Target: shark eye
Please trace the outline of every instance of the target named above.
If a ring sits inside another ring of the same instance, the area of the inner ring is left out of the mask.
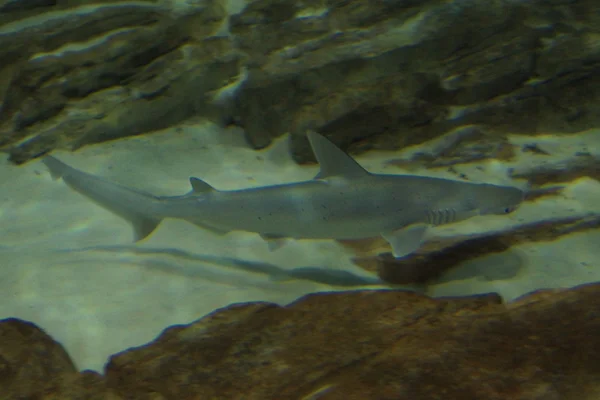
[[[509,213],[513,210],[511,207],[506,207],[508,208],[505,208],[504,212],[508,214]]]

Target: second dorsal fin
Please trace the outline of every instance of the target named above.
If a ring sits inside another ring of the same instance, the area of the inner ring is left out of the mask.
[[[203,193],[216,190],[212,187],[212,186],[200,179],[195,177],[190,177],[190,183],[192,187],[192,192],[195,193]]]
[[[351,157],[323,136],[313,131],[308,131],[307,136],[320,167],[320,171],[315,177],[315,179],[325,179],[329,177],[335,176],[347,178],[356,178],[365,176],[370,173],[362,167]]]

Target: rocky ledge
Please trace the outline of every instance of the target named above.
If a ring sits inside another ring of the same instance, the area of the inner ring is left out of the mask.
[[[78,372],[62,347],[33,324],[14,319],[0,321],[0,394],[7,399],[183,399],[406,399],[591,400],[600,397],[600,284],[593,284],[566,290],[538,291],[506,305],[494,294],[473,297],[432,299],[425,296],[403,291],[366,291],[313,294],[284,307],[267,303],[237,304],[217,311],[189,325],[168,327],[154,342],[111,356],[102,375],[92,371]]]
[[[211,92],[227,85],[239,75],[241,58],[228,38],[212,34],[224,23],[226,15],[220,1],[191,2],[177,8],[164,2],[142,1],[81,1],[70,2],[38,1],[10,2],[0,2],[0,86],[0,148],[8,149],[14,162],[21,163],[57,148],[75,149],[83,145],[142,133],[167,127],[199,113],[211,114]]]
[[[468,136],[484,146],[476,146],[478,157],[502,158],[507,152],[503,137],[506,132],[576,132],[600,125],[600,9],[597,0],[566,1],[408,0],[305,1],[251,0],[240,10],[227,9],[221,1],[108,1],[0,0],[0,148],[9,151],[14,162],[22,163],[58,147],[73,149],[86,144],[156,130],[197,114],[244,126],[249,142],[258,149],[268,145],[272,138],[291,131],[296,159],[305,162],[313,157],[302,134],[308,129],[318,130],[345,149],[358,152],[372,147],[390,149],[426,141],[459,127],[478,125],[478,134]]]

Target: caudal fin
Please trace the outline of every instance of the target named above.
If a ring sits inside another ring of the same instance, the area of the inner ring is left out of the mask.
[[[111,182],[73,168],[53,157],[47,156],[42,161],[49,170],[53,179],[62,178],[67,185],[76,191],[90,199],[97,204],[130,222],[134,231],[134,240],[138,241],[144,239],[154,231],[161,222],[161,218],[155,216],[153,205],[155,199],[152,195]]]

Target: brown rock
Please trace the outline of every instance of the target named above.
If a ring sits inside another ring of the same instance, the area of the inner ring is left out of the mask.
[[[107,387],[106,381],[103,376],[96,372],[90,371],[84,371],[80,373],[65,375],[61,375],[59,378],[48,381],[35,382],[32,386],[37,388],[31,398],[47,400],[122,400],[128,397],[120,397],[112,390]]]
[[[600,339],[597,334],[600,328],[600,284],[565,290],[540,291],[505,305],[497,295],[436,299],[404,291],[360,291],[309,295],[285,307],[267,303],[234,304],[189,325],[169,327],[153,343],[112,356],[104,376],[88,371],[77,373],[62,347],[32,324],[12,319],[0,321],[0,392],[3,399],[111,400],[132,399],[352,399],[537,400],[594,400],[600,393]]]
[[[121,400],[113,392],[107,389],[104,378],[98,373],[87,371],[79,373],[63,347],[34,324],[16,319],[5,319],[0,321],[0,398],[4,400],[21,399],[52,400]]]
[[[107,381],[118,393],[133,395],[138,399],[162,398],[175,399],[369,399],[456,399],[591,400],[600,393],[600,313],[600,285],[589,285],[572,290],[539,292],[505,306],[495,295],[435,300],[412,293],[392,291],[369,291],[310,295],[286,307],[260,303],[233,306],[216,312],[191,325],[168,328],[153,344],[115,355],[107,366]]]
[[[42,382],[58,378],[63,375],[75,374],[76,370],[68,355],[62,347],[35,325],[15,319],[8,319],[0,321],[0,393],[4,394],[9,393],[14,396],[17,394],[26,397],[37,389],[31,382]]]
[[[82,397],[83,387],[88,387],[92,388],[91,384],[99,381],[98,377],[90,373],[78,374],[71,360],[61,345],[56,342],[33,324],[15,319],[0,320],[0,399],[60,399],[97,399],[110,397]],[[62,395],[57,397],[53,397],[57,392]],[[100,379],[100,384],[94,386],[104,386]],[[62,396],[66,393],[73,394],[68,396]]]

